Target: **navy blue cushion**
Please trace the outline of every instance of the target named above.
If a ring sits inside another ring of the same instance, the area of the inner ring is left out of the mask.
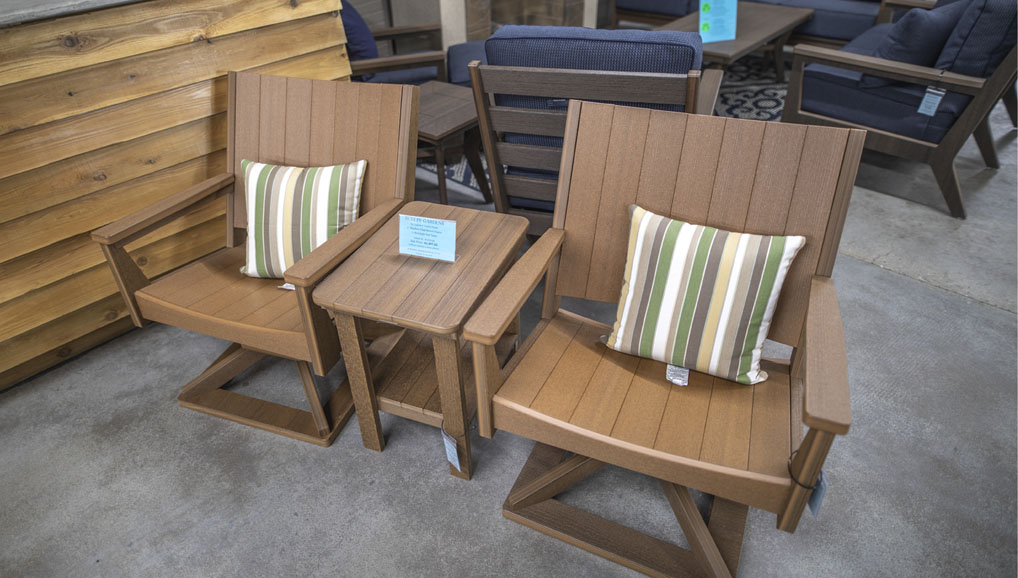
[[[350,3],[344,3],[340,14],[347,40],[346,48],[349,60],[354,61],[379,57],[377,45],[369,28],[364,20]],[[369,81],[372,75],[363,75],[362,80]]]
[[[967,5],[967,0],[948,3],[931,10],[916,8],[909,11],[899,20],[893,24],[875,49],[872,55],[878,58],[929,67],[935,64],[948,38],[956,26]],[[881,77],[865,75],[862,80],[862,85],[868,87],[882,86],[895,82]]]
[[[507,25],[501,28],[484,43],[488,62],[492,66],[518,66],[525,67],[683,74],[702,67],[702,45],[699,34],[669,31],[611,30],[567,27]],[[524,108],[565,110],[568,102],[563,99],[496,94],[494,99],[497,105]],[[511,133],[504,136],[509,143],[556,147],[562,146],[562,138]],[[554,203],[509,197],[510,205],[543,210],[552,210]],[[684,110],[683,106],[653,106],[661,109]],[[526,169],[510,166],[508,172],[526,173]],[[557,173],[548,173],[550,177],[557,178]]]
[[[985,77],[991,75],[1016,42],[1016,0],[971,0],[945,45],[935,65],[938,68],[970,76]]]
[[[825,65],[811,64],[804,71],[802,94],[802,109],[808,111],[934,143],[940,141],[971,99],[969,96],[952,93],[946,94],[935,116],[931,118],[916,112],[925,92],[925,87],[898,83],[867,88],[860,83],[862,73]],[[875,26],[847,44],[842,50],[871,57],[893,25],[883,24]]]
[[[447,52],[447,62],[449,82],[463,86],[471,86],[467,65],[472,61],[477,60],[483,64],[487,64],[487,60],[484,45],[484,41],[473,41],[450,46]]]
[[[851,40],[875,24],[880,5],[880,0],[752,0],[764,3],[815,9],[813,18],[796,29],[796,33],[840,40]]]
[[[437,79],[437,68],[433,66],[431,67],[426,67],[380,72],[373,75],[369,82],[375,83],[398,84],[419,85],[429,81]]]
[[[686,15],[698,9],[698,0],[616,0],[616,7],[617,9],[656,14],[661,14],[678,18]]]

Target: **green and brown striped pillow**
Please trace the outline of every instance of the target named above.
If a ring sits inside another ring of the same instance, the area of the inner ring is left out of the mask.
[[[357,218],[362,185],[367,164],[366,160],[332,166],[304,168],[272,165],[242,159],[241,165],[244,175],[248,233],[246,266],[241,271],[248,276],[265,278],[283,278],[284,271]]]
[[[606,341],[608,346],[621,352],[657,360],[745,384],[760,383],[768,378],[760,368],[760,355],[785,277],[793,259],[806,242],[802,236],[766,236],[729,232],[675,220],[655,214],[633,205],[626,267],[615,324]]]

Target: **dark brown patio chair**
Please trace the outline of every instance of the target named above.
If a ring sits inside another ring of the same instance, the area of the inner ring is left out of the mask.
[[[496,211],[528,217],[531,235],[539,235],[551,226],[558,169],[561,156],[567,98],[611,102],[712,115],[723,74],[719,69],[700,70],[702,49],[698,34],[668,31],[596,30],[561,27],[505,26],[485,42],[489,65],[469,65],[482,143],[486,157]],[[541,63],[539,67],[522,63]]]
[[[312,303],[310,295],[316,285],[408,200],[413,200],[418,91],[416,87],[325,81],[229,73],[227,171],[93,232],[93,239],[100,243],[136,326],[157,321],[233,342],[223,354],[180,392],[178,399],[182,406],[319,445],[330,445],[354,409],[348,386],[343,383],[323,406],[311,372],[323,377],[339,359],[339,338],[326,312]],[[366,159],[368,163],[361,197],[360,218],[285,271],[285,280],[296,287],[293,291],[278,288],[282,280],[249,277],[239,272],[245,261],[246,216],[241,159],[295,166],[323,166]],[[127,244],[193,209],[225,194],[227,210],[226,247],[187,266],[150,281],[123,249]],[[266,355],[294,359],[311,411],[300,410],[222,389],[232,378]]]
[[[465,338],[472,342],[476,377],[480,434],[487,437],[502,429],[538,442],[502,508],[505,517],[652,576],[734,575],[737,570],[748,505],[776,514],[778,529],[794,532],[835,436],[847,433],[851,422],[844,336],[831,274],[865,136],[861,131],[722,118],[573,101],[570,106],[553,224],[507,274],[465,326]],[[612,351],[599,340],[611,327],[559,308],[563,296],[616,303],[622,282],[630,223],[627,206],[633,203],[664,216],[732,231],[774,235],[803,235],[807,240],[787,276],[768,337],[795,348],[790,361],[766,360],[769,379],[751,387],[690,371],[688,387],[673,386],[665,377],[665,364]],[[606,463],[658,478],[692,552],[560,502],[554,497]],[[543,277],[545,281],[542,320],[504,367],[499,367],[493,346]],[[700,515],[688,489],[692,488],[714,496],[708,525]]]

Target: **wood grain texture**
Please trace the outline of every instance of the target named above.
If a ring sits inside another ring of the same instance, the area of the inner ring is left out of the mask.
[[[201,41],[159,51],[140,54],[109,62],[0,87],[0,135],[91,111],[220,76],[232,69],[245,69],[346,43],[337,12],[229,35],[214,42]]]
[[[303,0],[299,3],[276,0],[234,0],[212,3],[201,0],[159,0],[146,3],[144,8],[125,6],[16,26],[0,36],[0,51],[6,56],[0,66],[0,78],[5,85],[193,42],[207,42],[226,35],[334,11],[341,9],[339,0]]]
[[[0,93],[4,94],[0,115],[14,120],[0,131],[0,203],[9,208],[0,217],[0,236],[10,249],[0,261],[0,306],[5,312],[2,340],[5,353],[0,388],[125,331],[126,312],[99,247],[89,237],[87,232],[226,169],[227,121],[227,69],[252,69],[271,74],[329,80],[349,77],[344,34],[336,14],[338,0],[309,0],[295,4],[279,0],[153,1],[6,28],[0,36]],[[147,276],[160,275],[223,246],[223,201],[197,203],[179,218],[125,246],[131,262]]]

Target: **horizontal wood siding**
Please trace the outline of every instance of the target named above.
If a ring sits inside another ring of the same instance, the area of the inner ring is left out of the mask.
[[[233,70],[252,70],[268,74],[320,79],[343,79],[350,75],[338,0],[153,0],[141,3],[15,26],[0,31],[0,226],[0,390],[131,329],[130,318],[99,248],[89,237],[90,231],[184,188],[226,170],[226,72]],[[225,202],[220,199],[200,204],[179,219],[128,246],[129,253],[148,276],[159,275],[225,246]]]

